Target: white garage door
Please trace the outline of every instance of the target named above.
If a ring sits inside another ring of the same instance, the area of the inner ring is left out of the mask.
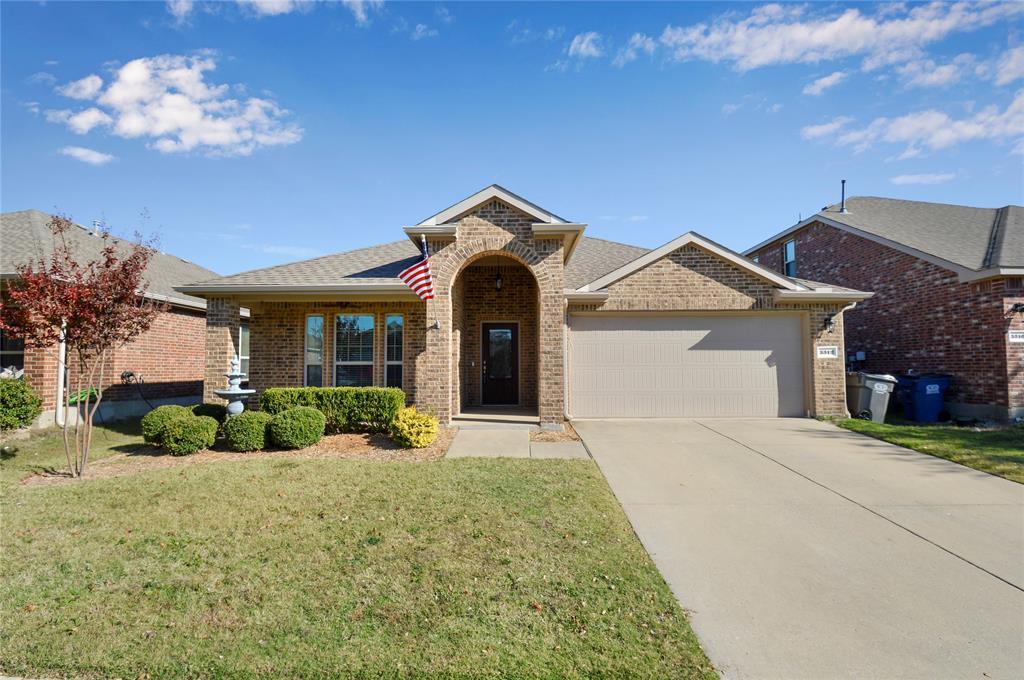
[[[569,344],[569,413],[576,417],[658,417],[801,416],[805,414],[803,352],[800,318],[792,315],[739,316],[574,316],[570,317]]]

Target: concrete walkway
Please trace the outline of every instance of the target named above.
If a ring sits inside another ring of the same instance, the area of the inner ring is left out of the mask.
[[[725,678],[1024,678],[1024,486],[807,419],[774,420],[710,420],[576,421],[572,423],[597,461],[644,544],[690,616],[705,650]]]
[[[495,427],[491,429],[459,429],[452,442],[446,455],[450,458],[479,457],[541,458],[554,459],[588,459],[589,457],[582,443],[577,441],[559,442],[530,442],[530,430]]]

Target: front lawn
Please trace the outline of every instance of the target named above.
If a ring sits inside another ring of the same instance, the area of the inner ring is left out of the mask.
[[[973,428],[944,425],[881,424],[859,419],[847,419],[836,422],[842,427],[921,452],[947,459],[972,468],[994,474],[1019,483],[1024,483],[1024,427],[1014,427],[999,429],[977,430]]]
[[[255,456],[249,460],[155,469],[132,475],[45,485],[21,485],[23,451],[4,459],[0,586],[0,673],[38,676],[155,677],[660,677],[705,678],[715,677],[675,599],[635,536],[595,465],[590,461],[474,459],[387,463],[332,459],[286,459]],[[46,464],[38,454],[29,467],[59,464],[63,454]]]

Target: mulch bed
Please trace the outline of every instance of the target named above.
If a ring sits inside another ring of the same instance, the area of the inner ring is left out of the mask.
[[[172,468],[205,463],[236,461],[248,461],[267,458],[322,459],[332,458],[386,462],[419,462],[436,460],[444,457],[457,428],[441,428],[433,444],[427,448],[409,449],[400,447],[384,434],[347,434],[327,435],[316,445],[300,450],[273,450],[245,453],[214,449],[183,456],[173,456],[156,447],[145,445],[134,451],[112,456],[90,463],[85,476],[85,480],[100,479],[135,474],[155,469]],[[34,474],[22,480],[21,485],[56,484],[69,482],[73,479],[63,472]]]
[[[564,421],[564,432],[541,431],[531,432],[530,436],[530,440],[534,442],[563,442],[580,441],[580,438],[573,428],[570,422]]]

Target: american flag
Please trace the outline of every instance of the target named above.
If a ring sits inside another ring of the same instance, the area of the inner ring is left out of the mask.
[[[421,236],[422,248],[422,258],[416,263],[399,273],[398,277],[424,301],[434,298],[433,280],[429,262],[426,238]]]

